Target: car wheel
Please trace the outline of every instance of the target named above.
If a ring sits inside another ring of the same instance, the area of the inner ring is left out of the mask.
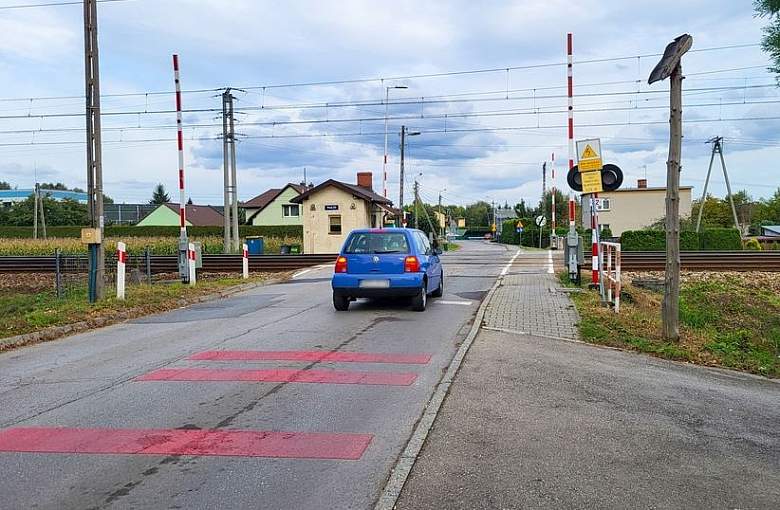
[[[442,297],[444,288],[444,282],[443,271],[442,271],[439,284],[437,288],[431,295],[433,297]]]
[[[348,311],[350,301],[349,297],[339,292],[335,291],[333,293],[333,300],[334,308],[338,311]]]
[[[417,311],[424,311],[426,307],[427,303],[427,286],[426,282],[424,282],[418,294],[412,298],[412,310]]]

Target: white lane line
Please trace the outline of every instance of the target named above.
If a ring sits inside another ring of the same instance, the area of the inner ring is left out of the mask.
[[[314,266],[310,268],[294,273],[291,278],[294,279],[298,277],[308,273],[314,270],[329,267],[332,265],[330,264],[323,264],[315,266]]]
[[[522,251],[522,249],[518,248],[517,252],[515,254],[510,260],[507,265],[503,268],[500,274],[502,277],[505,276],[516,259]]]
[[[437,300],[433,302],[436,303],[448,305],[458,305],[469,306],[473,304],[473,302],[471,301],[459,301],[441,300]]]
[[[553,264],[552,251],[550,250],[549,249],[547,253],[548,257],[548,263],[547,272],[550,274],[554,274],[554,268]]]

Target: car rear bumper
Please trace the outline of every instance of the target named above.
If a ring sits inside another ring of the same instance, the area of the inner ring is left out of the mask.
[[[417,294],[422,287],[424,273],[420,272],[419,273],[387,274],[360,274],[338,273],[333,275],[332,282],[332,287],[334,291],[338,291],[350,297],[378,297],[413,296]],[[385,288],[364,288],[360,286],[360,282],[364,280],[377,280],[375,279],[389,280],[389,287]]]

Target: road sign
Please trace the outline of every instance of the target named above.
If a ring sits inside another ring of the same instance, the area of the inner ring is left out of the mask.
[[[516,227],[522,229],[524,226],[522,222],[523,221],[519,221],[516,223]]]
[[[492,232],[496,232],[496,225],[494,222],[491,226],[491,230]]]
[[[588,139],[584,140],[576,141],[578,158],[578,167],[580,172],[585,172],[601,170],[603,165],[602,160],[600,139]]]
[[[599,193],[603,191],[602,182],[602,176],[600,171],[591,171],[587,172],[581,172],[582,186],[582,192],[586,194],[595,193]]]
[[[537,216],[535,220],[536,225],[540,227],[544,227],[546,225],[547,221],[545,216],[541,215],[539,216]]]

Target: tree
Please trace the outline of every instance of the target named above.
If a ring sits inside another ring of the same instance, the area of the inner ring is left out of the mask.
[[[769,54],[774,64],[771,70],[780,75],[780,0],[754,0],[754,6],[756,15],[763,18],[768,18],[769,24],[763,29],[764,35],[762,39],[762,46],[765,52]]]
[[[8,182],[4,181],[0,181],[0,190],[10,190],[12,189],[11,186]]]
[[[560,190],[556,189],[555,194],[556,226],[568,226],[568,197]],[[552,205],[552,190],[547,190],[544,195],[544,202],[540,200],[539,205],[535,210],[528,210],[528,216],[532,216],[545,215],[550,220]]]
[[[156,185],[153,194],[153,196],[149,203],[155,205],[159,205],[164,204],[170,202],[170,196],[166,192],[163,184],[160,183]]]

